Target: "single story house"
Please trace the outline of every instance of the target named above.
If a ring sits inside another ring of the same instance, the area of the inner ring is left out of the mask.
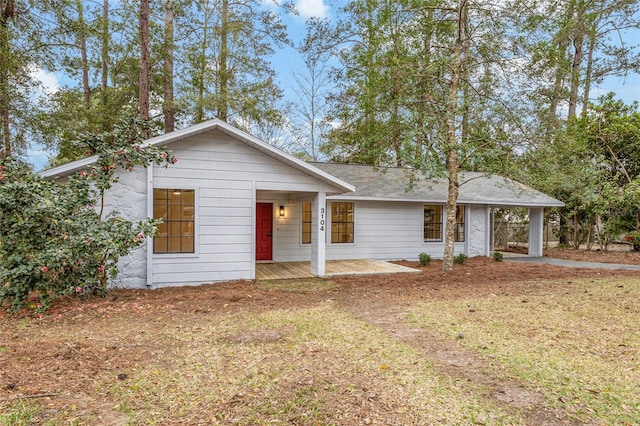
[[[219,120],[213,120],[150,139],[147,143],[167,147],[180,160],[167,168],[154,166],[122,173],[119,183],[108,193],[107,208],[115,208],[131,221],[153,216],[164,220],[154,239],[121,260],[118,285],[133,288],[155,288],[241,279],[255,279],[257,262],[308,261],[313,275],[324,276],[326,261],[336,259],[416,259],[422,251],[437,259],[443,256],[447,190],[446,182],[423,179],[410,190],[407,169],[394,168],[383,171],[360,165],[307,163]],[[564,205],[559,201],[507,178],[479,173],[464,173],[458,203],[455,251],[471,257],[491,255],[490,208],[495,207],[526,207],[530,214],[529,254],[542,255],[543,207]],[[45,177],[62,178],[90,166],[97,158],[90,157],[40,172]]]

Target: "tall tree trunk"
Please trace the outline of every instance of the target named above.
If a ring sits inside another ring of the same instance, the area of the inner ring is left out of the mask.
[[[578,251],[580,244],[580,228],[580,224],[579,217],[577,212],[574,212],[573,221],[573,248]]]
[[[463,147],[468,143],[470,130],[470,121],[469,104],[468,100],[470,95],[470,88],[469,84],[465,84],[469,81],[469,65],[463,61],[460,68],[460,80],[465,82],[462,86],[463,107],[461,113],[461,123],[460,142]],[[463,59],[469,57],[470,47],[470,32],[468,12],[468,8],[465,8],[463,18],[464,24],[463,31],[462,49],[461,54]]]
[[[78,16],[79,31],[78,32],[79,36],[78,42],[81,55],[82,79],[84,108],[87,112],[91,106],[91,94],[89,82],[89,67],[87,51],[86,30],[86,23],[84,17],[83,3],[82,0],[76,0],[76,5]]]
[[[573,40],[574,51],[571,69],[571,81],[568,112],[568,118],[576,117],[578,99],[579,95],[578,95],[580,84],[581,67],[583,55],[583,46],[584,36],[582,28],[583,24],[582,20],[584,19],[583,13],[579,12],[578,17],[579,19],[577,25],[576,33]]]
[[[2,141],[3,150],[0,154],[1,157],[11,157],[12,151],[10,129],[10,123],[9,64],[11,56],[10,49],[10,39],[9,20],[14,17],[14,4],[13,0],[0,1],[1,10],[0,11],[0,115],[2,123]]]
[[[312,86],[311,91],[310,107],[311,111],[311,119],[309,124],[310,126],[309,132],[310,136],[311,148],[312,159],[315,163],[318,159],[317,150],[316,125],[316,121],[315,119],[317,115],[316,107],[317,99],[316,88],[317,82],[317,63],[318,62],[314,61],[311,70],[312,75],[311,82]]]
[[[202,40],[200,47],[199,57],[198,58],[196,64],[197,69],[196,88],[197,97],[194,114],[194,122],[197,123],[204,122],[205,84],[207,69],[206,62],[207,64],[207,51],[209,47],[208,29],[209,23],[208,19],[208,14],[205,14],[205,21],[203,25]]]
[[[553,89],[551,95],[551,99],[548,118],[549,122],[547,124],[548,133],[546,136],[546,141],[551,140],[551,133],[559,128],[560,124],[557,116],[559,105],[563,97],[563,89],[567,71],[567,52],[570,42],[569,36],[562,31],[559,39],[557,48],[558,52],[555,62],[555,73]],[[573,0],[570,0],[565,17],[565,26],[570,24],[574,18],[575,4]]]
[[[427,8],[427,15],[424,20],[427,24],[426,28],[422,31],[423,38],[422,51],[419,61],[420,89],[421,93],[419,102],[416,109],[418,135],[416,139],[416,147],[415,160],[419,165],[422,160],[424,155],[428,150],[429,142],[425,136],[427,123],[427,106],[432,97],[428,90],[431,86],[428,76],[431,62],[433,30],[431,24],[433,21],[433,9]]]
[[[401,65],[399,69],[391,64],[388,64],[393,84],[393,90],[391,94],[391,115],[390,119],[392,144],[395,156],[395,167],[401,167],[405,164],[402,152],[402,129],[401,106],[405,101],[403,98],[402,81],[402,77],[404,73],[404,69]],[[390,18],[393,27],[391,36],[393,52],[393,60],[399,60],[402,41],[398,35],[400,25],[399,24],[396,19]]]
[[[570,37],[566,34],[566,29],[563,27],[558,44],[558,57],[556,65],[554,84],[549,112],[549,124],[546,142],[550,142],[554,131],[558,130],[560,123],[558,119],[558,110],[560,102],[564,99],[563,90],[565,80],[567,76],[568,49],[570,44]],[[559,209],[559,243],[564,246],[569,245],[568,208],[564,207]],[[575,1],[570,0],[565,17],[565,26],[570,25],[574,18],[575,10]]]
[[[164,117],[165,133],[173,132],[175,127],[174,87],[174,28],[174,21],[173,4],[172,0],[167,0],[165,7],[165,45],[164,68],[164,96],[163,111]]]
[[[228,87],[229,83],[228,66],[228,46],[229,24],[229,0],[222,0],[221,19],[220,46],[220,50],[218,78],[218,94],[219,98],[218,105],[218,118],[225,122],[228,121],[229,110]]]
[[[589,35],[589,44],[587,56],[587,63],[583,85],[583,95],[581,116],[585,117],[589,109],[590,98],[590,90],[593,71],[593,67],[594,55],[596,44],[596,31],[591,31]]]
[[[103,4],[101,44],[101,86],[103,90],[103,104],[106,103],[106,89],[108,86],[108,75],[109,53],[109,0],[103,0]]]
[[[463,40],[467,17],[467,5],[466,0],[459,0],[458,9],[456,37],[454,47],[453,65],[451,71],[451,79],[449,83],[449,92],[447,105],[446,128],[446,144],[448,184],[448,194],[446,206],[446,221],[445,244],[443,258],[443,271],[448,272],[453,270],[454,249],[456,225],[456,215],[459,184],[458,142],[456,132],[456,119],[458,108],[458,91],[464,63],[464,58],[463,54],[464,44]]]
[[[139,90],[139,117],[144,120],[150,120],[150,75],[149,52],[149,17],[150,13],[149,0],[141,0],[140,5],[139,23],[140,41],[140,67]],[[145,130],[145,136],[150,138],[149,130]]]

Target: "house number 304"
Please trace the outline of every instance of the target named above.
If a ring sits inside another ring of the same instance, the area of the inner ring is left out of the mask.
[[[320,221],[319,223],[320,227],[320,231],[324,231],[325,230],[324,225],[325,227],[325,208],[321,208],[320,211]]]

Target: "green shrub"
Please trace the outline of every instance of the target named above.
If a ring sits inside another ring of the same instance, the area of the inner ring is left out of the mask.
[[[453,260],[455,264],[464,264],[468,257],[466,254],[462,253],[461,253],[456,256],[455,256]]]
[[[430,264],[431,260],[431,256],[428,254],[423,252],[419,254],[419,261],[422,266],[426,266]]]
[[[504,257],[503,258],[503,253],[495,251],[493,254],[493,259],[497,262],[502,262]]]
[[[86,290],[105,294],[109,279],[116,279],[118,259],[146,241],[146,237],[153,236],[158,221],[151,219],[135,223],[126,220],[115,211],[103,217],[102,208],[104,194],[117,179],[116,170],[130,169],[139,165],[175,163],[175,159],[163,149],[155,147],[142,147],[139,122],[132,120],[123,124],[111,133],[87,138],[78,144],[99,156],[95,166],[75,173],[63,184],[35,175],[27,165],[9,157],[0,161],[0,267],[0,306],[6,304],[11,312],[16,312],[26,305],[39,310],[47,309],[52,299],[65,295],[82,295]]]

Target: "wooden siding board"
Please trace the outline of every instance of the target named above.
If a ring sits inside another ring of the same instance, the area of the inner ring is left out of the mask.
[[[176,257],[170,260],[167,257],[166,262],[156,262],[154,273],[159,274],[178,272],[218,272],[227,270],[244,269],[246,265],[251,263],[251,259],[245,252],[240,256],[236,253],[225,253],[221,254],[201,254],[196,258],[182,258]]]
[[[230,217],[247,218],[252,219],[252,209],[246,207],[240,206],[222,206],[218,203],[215,205],[207,206],[201,210],[206,211],[206,216],[214,218],[219,217]]]
[[[244,245],[251,244],[252,240],[252,233],[226,235],[222,238],[219,234],[200,234],[200,243],[201,249],[206,246],[231,245]]]
[[[233,254],[242,254],[246,253],[246,244],[233,244],[226,242],[218,242],[220,243],[212,244],[202,245],[200,252],[200,255],[210,255]]]
[[[310,190],[315,190],[320,186],[326,188],[326,184],[320,182],[316,179],[230,137],[220,132],[212,132],[196,136],[187,141],[183,141],[178,148],[173,150],[174,155],[179,159],[178,163],[166,169],[161,169],[160,175],[172,178],[179,178],[188,175],[194,180],[205,180],[217,178],[248,180],[258,182],[267,182],[269,187],[275,184],[295,184],[295,188],[306,187]],[[214,138],[216,143],[211,143]],[[278,186],[273,189],[282,188]]]
[[[211,186],[210,187],[208,183],[207,186],[200,186],[201,190],[200,196],[203,201],[212,200],[233,199],[244,200],[246,199],[251,200],[251,198],[247,198],[248,193],[251,189],[241,188],[219,188]]]
[[[436,258],[441,258],[444,250],[444,242],[427,243],[423,242],[423,202],[396,202],[356,201],[355,216],[355,239],[353,244],[327,244],[327,258],[332,260],[353,258],[354,259],[371,258],[384,260],[395,259],[406,259],[415,260],[422,251]],[[456,243],[455,252],[464,252],[465,243]]]
[[[312,185],[318,185],[318,182],[312,177],[304,174],[283,164],[246,163],[248,162],[236,163],[221,163],[217,161],[211,162],[204,160],[182,160],[185,162],[193,163],[187,167],[179,168],[175,167],[164,169],[162,173],[162,177],[179,177],[184,176],[185,170],[193,174],[192,179],[197,180],[205,180],[222,177],[232,181],[234,177],[246,178],[248,173],[259,177],[263,180],[267,181],[271,180],[277,182],[292,182],[296,181]],[[243,168],[237,168],[240,163]],[[282,180],[277,178],[282,176]]]
[[[251,225],[251,217],[237,216],[227,216],[205,215],[201,215],[200,218],[201,224],[203,224],[204,230],[201,230],[201,234],[208,229],[215,227],[219,228],[223,227],[226,229],[243,228]],[[241,232],[239,233],[244,233],[247,231]]]
[[[253,180],[254,176],[246,173],[240,174],[236,171],[245,169],[236,163],[232,173],[225,173],[217,158],[220,144],[209,144],[209,150],[199,154],[189,155],[189,150],[177,150],[173,152],[179,159],[179,166],[166,169],[157,169],[154,183],[156,187],[198,187],[196,204],[197,208],[198,238],[198,246],[194,255],[154,256],[154,285],[159,287],[170,285],[187,285],[191,283],[220,281],[242,278],[250,278],[253,273],[252,266],[253,246],[252,241],[254,185]],[[213,158],[211,161],[201,161],[202,158]],[[199,158],[195,162],[190,157]],[[231,146],[227,146],[231,150],[235,149]]]
[[[235,235],[252,235],[252,229],[247,229],[247,225],[221,225],[219,221],[214,225],[200,225],[200,235],[223,235],[225,236],[230,234]]]
[[[200,273],[183,272],[179,273],[170,273],[159,275],[154,275],[154,287],[159,288],[180,285],[199,285],[205,283],[212,283],[224,281],[229,281],[241,279],[250,280],[253,273],[251,269],[238,269],[223,271]]]

